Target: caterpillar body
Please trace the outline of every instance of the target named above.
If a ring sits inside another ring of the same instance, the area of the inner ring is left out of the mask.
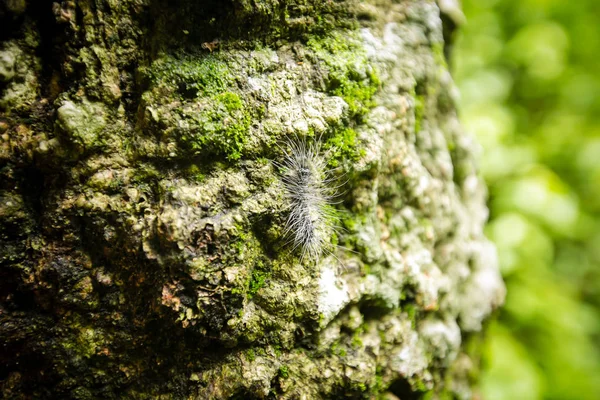
[[[332,205],[337,194],[337,187],[330,186],[334,179],[331,169],[327,169],[327,164],[321,154],[321,143],[319,138],[312,143],[307,143],[305,139],[294,141],[288,141],[287,150],[283,148],[284,158],[281,163],[276,162],[282,171],[282,179],[289,202],[289,210],[284,229],[284,237],[288,238],[287,243],[291,245],[292,251],[299,250],[301,260],[306,258],[317,261],[331,242],[331,238],[336,230],[337,214]]]

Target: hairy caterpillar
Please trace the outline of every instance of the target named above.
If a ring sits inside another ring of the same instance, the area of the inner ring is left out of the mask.
[[[332,205],[337,194],[336,192],[339,186],[330,186],[334,179],[331,169],[327,169],[327,164],[321,154],[321,143],[320,138],[311,143],[307,143],[305,139],[294,141],[288,141],[288,150],[282,149],[285,154],[282,163],[274,162],[282,171],[282,180],[284,184],[289,202],[289,213],[285,223],[284,236],[288,238],[287,244],[291,244],[293,252],[298,248],[302,260],[306,258],[317,261],[329,245],[332,235],[336,232],[337,214]]]

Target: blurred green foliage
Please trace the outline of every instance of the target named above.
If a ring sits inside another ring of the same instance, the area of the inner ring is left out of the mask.
[[[600,3],[596,0],[463,0],[463,8],[468,21],[461,29],[453,54],[454,75],[460,88],[462,121],[478,138],[483,147],[480,163],[483,175],[489,186],[491,216],[487,234],[497,244],[501,267],[508,289],[506,304],[497,321],[491,324],[485,350],[481,386],[482,399],[526,399],[595,400],[600,398]]]

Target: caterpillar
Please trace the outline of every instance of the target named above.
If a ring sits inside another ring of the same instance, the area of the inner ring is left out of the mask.
[[[284,157],[281,163],[275,162],[282,172],[282,178],[289,204],[288,215],[285,222],[283,236],[289,239],[285,243],[291,245],[292,251],[299,250],[301,260],[308,259],[317,261],[330,244],[332,236],[336,232],[338,217],[333,205],[337,190],[341,186],[330,186],[334,180],[333,169],[328,169],[327,164],[321,154],[321,141],[320,137],[311,143],[307,143],[306,139],[292,140],[287,141],[287,149],[282,149]]]

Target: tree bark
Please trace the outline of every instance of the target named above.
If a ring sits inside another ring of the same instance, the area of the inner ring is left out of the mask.
[[[423,396],[470,398],[478,364],[477,343],[483,322],[505,296],[494,249],[481,232],[487,216],[484,186],[473,163],[476,145],[457,122],[455,92],[444,54],[443,21],[455,21],[460,14],[450,1],[441,2],[444,15],[434,1],[208,0],[82,0],[61,2],[6,0],[1,3],[0,91],[0,386],[3,398],[321,399],[395,397],[407,399]],[[338,227],[318,259],[303,259],[285,243],[284,227],[291,205],[276,162],[286,157],[285,147],[298,141],[320,143],[321,157],[329,165],[340,188],[335,220]]]

